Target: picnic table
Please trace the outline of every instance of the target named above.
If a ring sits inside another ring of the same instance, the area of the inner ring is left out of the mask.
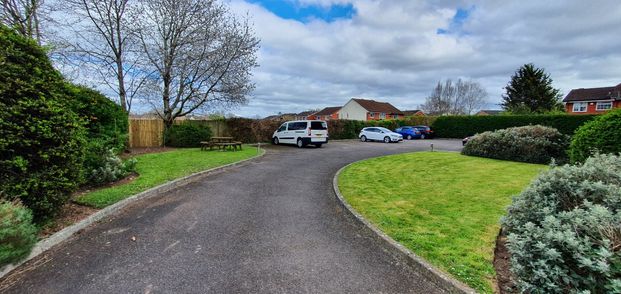
[[[234,137],[213,137],[208,141],[204,141],[200,142],[201,146],[201,150],[206,150],[208,147],[210,151],[216,148],[221,151],[228,150],[226,149],[236,151],[237,149],[242,150],[242,142],[234,141]]]

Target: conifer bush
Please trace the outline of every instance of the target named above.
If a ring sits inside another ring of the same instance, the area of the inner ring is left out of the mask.
[[[36,226],[32,224],[32,213],[18,201],[8,202],[10,201],[0,200],[0,266],[18,261],[28,255],[35,244],[37,240],[37,230]]]
[[[543,173],[514,200],[502,222],[508,234],[507,246],[511,254],[511,269],[517,280],[517,284],[522,292],[531,293],[621,293],[621,157],[614,155],[603,155],[597,154],[580,165],[566,165],[553,168]]]

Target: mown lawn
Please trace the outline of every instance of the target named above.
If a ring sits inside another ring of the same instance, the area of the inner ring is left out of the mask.
[[[496,237],[499,231],[499,221],[511,201],[512,196],[518,194],[545,166],[464,156],[458,153],[438,152],[419,152],[377,158],[355,163],[344,170],[339,177],[339,188],[346,199],[356,210],[394,239],[438,267],[480,292],[491,293],[495,273],[492,263]]]
[[[139,175],[137,179],[126,184],[98,190],[82,195],[76,200],[78,203],[98,208],[104,207],[141,192],[169,181],[201,171],[235,162],[253,157],[257,155],[257,147],[244,146],[242,151],[202,151],[198,148],[184,149],[179,149],[166,152],[140,155],[135,157],[138,161],[136,166],[136,170]]]

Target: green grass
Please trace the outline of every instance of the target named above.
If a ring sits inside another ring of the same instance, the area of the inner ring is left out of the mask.
[[[139,177],[133,181],[123,185],[115,186],[98,190],[82,195],[76,200],[78,203],[98,208],[104,207],[151,188],[172,180],[201,171],[250,158],[257,155],[257,148],[245,146],[242,151],[227,151],[223,152],[219,151],[202,151],[198,148],[186,149],[178,149],[173,151],[158,153],[146,154],[135,157],[138,161],[136,167]]]
[[[545,166],[464,156],[457,153],[433,152],[419,152],[371,159],[356,163],[345,169],[339,177],[339,188],[346,199],[357,211],[394,239],[425,259],[478,291],[491,293],[495,272],[492,263],[496,237],[499,231],[499,221],[511,201],[512,196],[518,194]]]

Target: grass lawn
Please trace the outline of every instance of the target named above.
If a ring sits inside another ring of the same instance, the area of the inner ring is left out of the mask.
[[[151,188],[172,180],[204,170],[224,165],[253,157],[257,155],[257,147],[244,146],[243,151],[202,151],[198,148],[184,149],[179,149],[172,151],[140,155],[135,157],[138,161],[136,167],[139,177],[133,181],[122,185],[97,190],[80,196],[77,200],[78,203],[99,208],[104,207]]]
[[[545,166],[464,156],[458,153],[438,152],[419,152],[371,159],[353,164],[341,173],[339,179],[339,189],[349,203],[360,213],[391,237],[431,263],[480,292],[491,293],[495,272],[492,263],[496,237],[499,231],[499,221],[511,201],[512,196],[518,194]]]

